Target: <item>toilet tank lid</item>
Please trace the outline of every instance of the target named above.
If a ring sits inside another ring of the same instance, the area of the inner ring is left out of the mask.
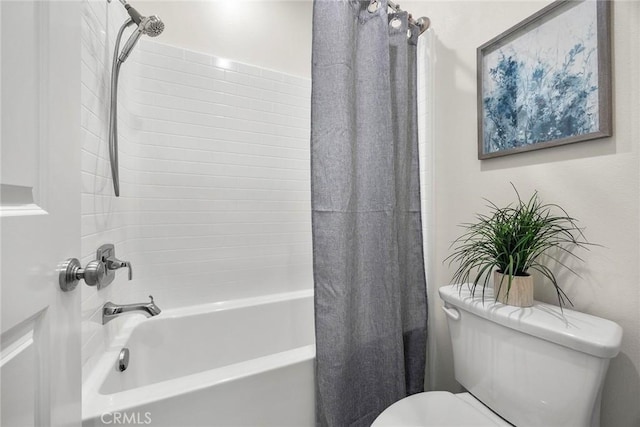
[[[614,322],[594,316],[565,308],[561,311],[560,307],[536,301],[532,307],[523,308],[511,306],[496,302],[492,289],[486,288],[483,302],[481,288],[477,289],[473,298],[468,285],[452,285],[439,288],[439,293],[442,300],[453,306],[509,328],[585,353],[602,358],[613,358],[619,353],[622,336],[622,328]]]

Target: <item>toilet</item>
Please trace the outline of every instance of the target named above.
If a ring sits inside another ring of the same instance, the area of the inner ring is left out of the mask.
[[[535,301],[533,307],[521,308],[497,303],[490,290],[486,290],[483,302],[481,289],[473,298],[467,287],[446,286],[439,289],[448,323],[452,346],[455,378],[467,391],[463,393],[455,394],[440,391],[419,393],[405,398],[393,404],[383,411],[373,423],[373,427],[402,426],[497,426],[540,427],[599,426],[601,391],[610,359],[618,355],[623,329],[614,322],[586,314]]]

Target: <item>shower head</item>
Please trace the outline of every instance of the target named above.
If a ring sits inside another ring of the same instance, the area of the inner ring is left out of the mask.
[[[120,0],[124,2],[123,3],[132,21],[141,28],[143,33],[151,37],[155,37],[162,33],[164,29],[164,24],[158,16],[154,15],[147,17],[142,16],[137,10],[130,5],[124,0]]]
[[[127,9],[131,18],[134,23],[138,24],[138,28],[134,31],[124,46],[118,58],[119,62],[124,62],[128,57],[139,39],[144,34],[153,37],[160,35],[164,29],[164,24],[158,16],[154,15],[147,17],[142,16],[131,6],[127,5]]]
[[[124,6],[132,20],[137,26],[143,25],[144,27],[143,32],[151,37],[155,37],[162,33],[164,29],[164,24],[157,15],[153,15],[147,18],[143,16],[134,8],[125,1],[127,0],[121,0]]]
[[[162,20],[156,15],[151,16],[143,19],[144,31],[143,29],[143,33],[151,37],[155,37],[159,35],[163,32],[165,26]]]

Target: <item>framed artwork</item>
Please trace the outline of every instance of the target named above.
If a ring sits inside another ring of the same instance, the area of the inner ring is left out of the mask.
[[[610,1],[597,0],[569,1],[561,0],[553,3],[486,43],[477,49],[478,119],[478,159],[485,159],[611,136],[612,124],[610,32]]]

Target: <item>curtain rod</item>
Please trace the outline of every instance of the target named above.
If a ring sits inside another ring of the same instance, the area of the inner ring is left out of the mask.
[[[421,17],[416,20],[415,21],[409,12],[409,22],[412,24],[417,26],[420,30],[420,35],[424,32],[429,28],[430,24],[430,19],[427,17]],[[389,8],[393,9],[396,12],[403,12],[400,5],[390,0],[388,0],[387,3]]]

